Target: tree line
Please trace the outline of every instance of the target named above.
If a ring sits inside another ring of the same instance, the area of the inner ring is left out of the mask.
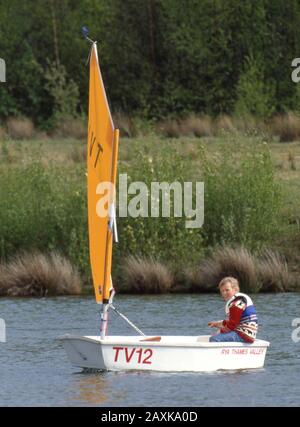
[[[252,114],[265,119],[273,114],[299,109],[300,93],[297,85],[291,81],[292,60],[300,55],[300,2],[296,0],[170,0],[52,0],[0,0],[0,56],[6,63],[6,83],[0,83],[0,118],[4,120],[11,116],[25,116],[31,118],[38,127],[51,128],[57,120],[65,117],[86,114],[88,93],[88,68],[86,64],[90,45],[81,35],[81,26],[86,25],[90,31],[89,36],[98,42],[99,57],[104,81],[112,110],[149,119],[183,116],[193,112],[215,116],[221,114]]]

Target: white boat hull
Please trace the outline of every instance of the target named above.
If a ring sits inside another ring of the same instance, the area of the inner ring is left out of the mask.
[[[186,371],[197,372],[205,372],[221,370],[256,369],[263,367],[269,342],[257,339],[253,344],[231,342],[225,343],[209,343],[209,336],[166,336],[145,338],[137,336],[108,336],[102,340],[96,336],[84,336],[64,335],[59,338],[62,342],[72,364],[78,367],[114,371],[145,370],[169,372],[182,372]]]

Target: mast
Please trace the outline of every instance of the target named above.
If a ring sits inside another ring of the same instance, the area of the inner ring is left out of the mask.
[[[90,55],[89,107],[88,142],[87,152],[88,196],[88,214],[90,259],[96,302],[102,305],[101,337],[104,338],[106,331],[108,305],[112,288],[111,273],[113,235],[117,235],[112,231],[116,229],[115,216],[115,189],[117,165],[119,132],[114,127],[102,79],[98,58],[96,42],[93,42]]]
[[[109,207],[109,218],[107,230],[107,238],[105,262],[103,302],[103,308],[101,316],[101,324],[100,331],[101,339],[104,339],[107,331],[108,321],[108,315],[109,303],[111,303],[114,295],[113,285],[111,276],[112,260],[112,255],[113,239],[117,242],[118,240],[117,235],[116,220],[115,199],[115,195],[117,166],[117,162],[119,138],[119,131],[117,128],[114,132],[114,141],[112,161],[111,178],[111,182],[112,186],[110,194]]]

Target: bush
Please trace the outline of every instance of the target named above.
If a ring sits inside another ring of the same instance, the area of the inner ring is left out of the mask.
[[[55,125],[60,122],[77,116],[77,109],[79,102],[79,90],[77,84],[72,79],[68,78],[66,69],[63,64],[48,61],[48,66],[45,73],[45,78],[46,82],[45,87],[48,93],[49,98],[53,100],[53,105],[52,118]]]
[[[1,201],[0,218],[0,256],[3,260],[8,259],[21,249],[27,251],[36,250],[45,252],[59,249],[63,255],[78,267],[84,278],[84,284],[90,283],[91,276],[90,272],[88,234],[85,167],[81,163],[61,168],[50,163],[46,166],[38,162],[33,162],[26,165],[2,166],[2,172],[0,176],[0,197]],[[182,211],[182,217],[174,217],[172,197],[171,196],[170,218],[134,218],[130,217],[118,218],[118,228],[120,243],[114,246],[114,276],[118,282],[123,258],[131,254],[150,257],[164,261],[169,260],[180,268],[193,262],[193,257],[198,258],[202,251],[201,229],[192,230],[185,227],[186,219]],[[166,143],[166,148],[154,153],[153,158],[134,153],[128,181],[128,187],[133,180],[142,180],[150,187],[151,181],[184,182],[183,168],[179,156],[175,155],[172,144]],[[129,203],[134,198],[130,194]],[[164,163],[164,170],[160,168]]]
[[[88,245],[85,176],[85,172],[82,166],[63,169],[49,165],[47,169],[37,162],[22,166],[14,166],[14,168],[3,168],[0,178],[0,197],[1,201],[0,218],[0,258],[8,259],[21,249],[28,251],[35,249],[47,252],[58,248],[72,262],[88,277],[89,270],[88,265]]]
[[[211,246],[218,244],[240,244],[252,249],[258,248],[273,237],[278,231],[280,220],[280,212],[282,205],[281,189],[275,178],[274,169],[267,144],[260,141],[247,144],[234,140],[221,145],[219,154],[209,158],[204,150],[202,156],[202,165],[205,187],[205,216],[203,230],[203,235],[207,244]]]
[[[246,58],[244,71],[241,75],[236,89],[237,99],[235,106],[235,115],[243,117],[251,116],[262,118],[270,117],[274,111],[275,107],[275,89],[274,85],[265,81],[263,67],[263,61],[254,57],[253,54]]]
[[[148,194],[148,208],[143,214],[141,204],[136,204],[144,216],[131,217],[133,216],[120,217],[118,212],[118,222],[119,242],[115,247],[114,257],[116,261],[114,267],[117,274],[117,266],[125,256],[130,255],[152,257],[163,262],[169,262],[176,265],[180,268],[187,264],[192,264],[194,259],[199,257],[203,250],[201,228],[196,229],[186,228],[186,217],[182,208],[181,212],[182,216],[175,217],[174,212],[174,199],[172,190],[170,200],[170,217],[161,217],[162,191],[159,195],[160,217],[150,217],[151,198]],[[140,147],[132,151],[130,169],[125,165],[121,165],[120,173],[127,172],[128,190],[132,182],[141,181],[145,184],[147,189],[151,190],[151,182],[180,183],[183,190],[183,182],[191,179],[187,178],[193,169],[188,158],[183,166],[180,157],[171,142],[166,141],[159,145],[152,143],[143,147],[144,153],[140,153]],[[128,211],[134,200],[134,195],[128,194]]]

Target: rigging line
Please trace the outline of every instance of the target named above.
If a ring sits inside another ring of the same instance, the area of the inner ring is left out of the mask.
[[[126,316],[121,313],[111,304],[110,303],[110,307],[122,318],[131,326],[141,335],[144,336],[146,336],[142,331],[129,320]]]

